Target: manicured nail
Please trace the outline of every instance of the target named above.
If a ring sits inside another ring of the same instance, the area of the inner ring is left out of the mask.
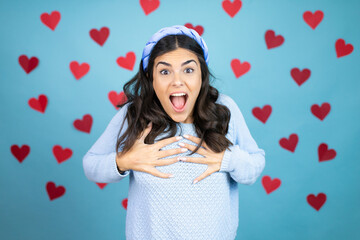
[[[180,146],[184,147],[186,145],[183,143],[179,143]]]
[[[174,177],[174,175],[170,175],[167,177],[172,178]]]
[[[182,135],[184,136],[182,137],[189,138],[189,135],[185,134],[186,135]]]
[[[182,148],[181,151],[183,152],[187,152],[188,149],[184,148]]]
[[[187,160],[186,157],[178,157],[178,160],[185,161]]]
[[[177,140],[181,140],[183,138],[181,136],[177,136],[176,138]]]
[[[194,180],[193,184],[196,184],[198,181],[199,180]]]

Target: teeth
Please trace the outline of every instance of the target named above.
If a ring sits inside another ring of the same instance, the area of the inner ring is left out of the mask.
[[[174,94],[171,94],[171,96],[183,96],[187,94],[184,93],[178,93]]]

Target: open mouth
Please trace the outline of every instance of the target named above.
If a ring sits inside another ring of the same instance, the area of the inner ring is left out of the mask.
[[[169,98],[174,110],[177,112],[181,112],[185,109],[188,97],[189,96],[185,93],[179,93],[175,94],[172,94]]]

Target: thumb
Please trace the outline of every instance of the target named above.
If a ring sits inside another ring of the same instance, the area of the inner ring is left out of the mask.
[[[152,128],[152,123],[151,121],[143,131],[140,137],[139,141],[143,143],[145,142],[145,139],[150,132]]]

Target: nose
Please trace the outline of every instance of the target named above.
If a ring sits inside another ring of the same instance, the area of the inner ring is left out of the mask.
[[[183,81],[183,80],[179,72],[175,72],[174,75],[172,83],[173,86],[182,86],[184,84]]]

